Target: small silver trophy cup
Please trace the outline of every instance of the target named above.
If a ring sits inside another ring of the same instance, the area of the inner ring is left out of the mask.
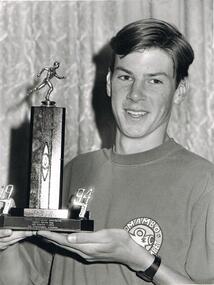
[[[81,189],[77,189],[76,197],[72,207],[68,209],[61,209],[62,195],[63,171],[64,144],[65,124],[65,108],[61,107],[56,107],[56,103],[50,100],[50,95],[53,90],[51,79],[55,77],[59,79],[65,79],[65,76],[59,76],[55,70],[59,68],[60,63],[55,61],[52,67],[44,67],[37,75],[38,78],[46,70],[46,76],[41,83],[30,91],[30,94],[48,86],[48,89],[45,98],[41,103],[41,106],[35,106],[31,107],[31,148],[30,152],[29,189],[29,208],[15,208],[12,197],[13,186],[9,185],[0,192],[0,207],[3,202],[3,209],[0,213],[0,227],[9,228],[19,230],[45,230],[66,232],[81,231],[93,231],[94,221],[89,218],[89,211],[87,211],[88,202],[91,196],[91,192],[87,190],[88,195],[84,196]]]

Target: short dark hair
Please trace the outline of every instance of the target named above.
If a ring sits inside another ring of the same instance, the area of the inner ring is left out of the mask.
[[[193,61],[194,57],[194,53],[192,48],[185,38],[178,30],[176,27],[164,21],[159,20],[152,18],[144,19],[128,24],[117,33],[116,36],[111,39],[110,44],[113,51],[112,61],[110,67],[110,68],[113,73],[115,61],[115,55],[119,55],[123,57],[132,52],[144,49],[155,48],[159,48],[167,52],[171,57],[173,61],[177,86],[181,80],[188,76],[188,70],[190,65]]]

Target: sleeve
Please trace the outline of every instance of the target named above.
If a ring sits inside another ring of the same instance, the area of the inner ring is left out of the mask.
[[[194,282],[202,284],[214,284],[214,179],[210,179],[207,183],[205,192],[200,198],[193,208],[192,213],[192,225],[190,243],[185,266],[187,273]]]
[[[53,245],[47,243],[43,243],[37,239],[37,240],[33,241],[29,241],[25,240],[19,244],[19,255],[21,260],[24,264],[29,280],[27,284],[25,285],[47,285],[50,275],[53,258]]]

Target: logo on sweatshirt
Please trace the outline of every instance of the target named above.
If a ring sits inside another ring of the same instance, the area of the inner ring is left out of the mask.
[[[126,224],[124,228],[129,234],[132,239],[138,244],[143,247],[151,253],[156,255],[159,251],[160,248],[162,244],[163,236],[162,231],[160,227],[157,222],[150,218],[144,217],[139,217],[130,221]]]

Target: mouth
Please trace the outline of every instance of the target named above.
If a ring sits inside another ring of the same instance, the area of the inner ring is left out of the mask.
[[[134,119],[138,119],[142,118],[149,113],[145,111],[129,110],[127,108],[126,112],[130,117]]]

